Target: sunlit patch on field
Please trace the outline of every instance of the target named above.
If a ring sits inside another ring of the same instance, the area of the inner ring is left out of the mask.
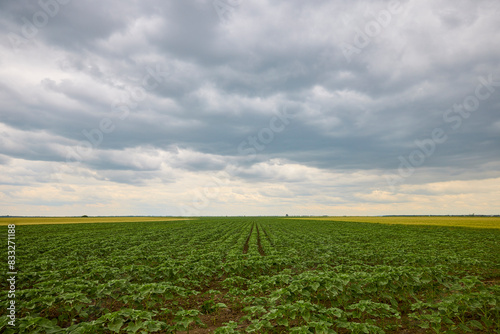
[[[374,223],[383,224],[412,225],[444,226],[455,227],[485,228],[496,229],[500,229],[500,217],[481,217],[467,216],[463,217],[453,216],[439,216],[389,217],[360,217],[348,216],[346,217],[338,216],[336,217],[306,217],[288,218],[291,219],[318,220],[325,221]]]

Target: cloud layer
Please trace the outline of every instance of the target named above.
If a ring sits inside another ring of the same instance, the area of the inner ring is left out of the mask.
[[[337,215],[500,213],[500,21],[500,4],[495,0],[471,1],[281,1],[204,0],[188,1],[96,1],[44,0],[36,2],[22,0],[0,2],[0,215],[111,215],[134,214],[159,215],[241,215],[324,214]]]

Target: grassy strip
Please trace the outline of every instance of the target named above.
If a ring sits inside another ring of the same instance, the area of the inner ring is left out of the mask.
[[[0,226],[5,226],[10,224],[21,225],[31,225],[54,224],[68,224],[91,223],[106,223],[129,222],[145,222],[168,221],[190,220],[187,218],[165,217],[18,217],[8,217],[4,218],[0,218]]]
[[[446,216],[434,217],[430,216],[406,217],[357,217],[351,216],[345,217],[340,216],[336,217],[309,217],[285,218],[288,219],[315,220],[326,221],[360,222],[367,223],[373,223],[395,225],[393,224],[402,225],[415,225],[436,226],[461,227],[495,229],[500,229],[500,217],[458,217]]]

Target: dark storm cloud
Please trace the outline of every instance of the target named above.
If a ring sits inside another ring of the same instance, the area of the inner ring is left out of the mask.
[[[498,160],[500,143],[499,126],[500,87],[494,86],[494,90],[468,118],[449,113],[448,122],[444,117],[447,110],[474,93],[480,77],[500,79],[499,4],[494,1],[462,2],[458,5],[451,1],[417,3],[398,1],[398,9],[372,38],[366,34],[366,28],[381,20],[394,2],[384,1],[371,2],[323,1],[311,3],[300,1],[278,2],[238,2],[228,20],[220,18],[211,1],[84,1],[54,1],[40,1],[54,13],[18,51],[20,58],[11,55],[12,33],[22,37],[29,24],[35,24],[35,14],[45,9],[36,1],[4,1],[0,6],[0,23],[3,27],[2,40],[12,71],[25,65],[38,54],[47,62],[36,63],[25,71],[34,73],[20,77],[6,70],[0,79],[2,104],[0,120],[8,130],[2,144],[2,155],[21,159],[65,162],[69,150],[84,142],[92,144],[91,153],[81,155],[80,163],[98,171],[121,171],[113,180],[137,184],[140,178],[152,179],[150,172],[162,168],[157,164],[140,164],[126,150],[145,147],[169,152],[178,148],[199,154],[187,157],[173,154],[166,163],[171,167],[191,171],[223,170],[229,165],[246,167],[275,158],[325,170],[396,170],[399,156],[407,157],[417,147],[414,141],[430,139],[434,128],[444,128],[447,138],[425,162],[425,167],[453,168],[473,168]],[[273,139],[250,161],[238,151],[239,145],[268,127],[273,116],[284,108],[293,108],[294,117],[282,132],[273,133]],[[149,70],[157,65],[169,71],[153,89],[148,89],[144,98],[133,98],[144,86]],[[257,170],[236,174],[249,180],[266,176]],[[112,121],[113,131],[106,133],[98,128],[105,117]],[[357,49],[349,60],[345,56],[344,43]],[[367,46],[360,47],[360,31],[369,42]],[[121,103],[128,112],[123,114],[115,107]]]

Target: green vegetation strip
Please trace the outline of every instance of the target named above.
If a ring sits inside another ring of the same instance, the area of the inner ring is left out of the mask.
[[[188,220],[188,218],[164,217],[5,217],[0,219],[0,226],[5,226],[10,224],[21,225],[34,225],[57,224],[69,224],[92,223],[116,223],[120,222],[124,223],[137,222],[168,221]]]
[[[496,217],[452,216],[420,216],[388,217],[359,217],[351,216],[345,217],[339,216],[337,217],[307,217],[287,218],[290,219],[297,219],[312,220],[329,221],[360,222],[369,223],[405,225],[420,225],[437,226],[460,227],[481,228],[500,229],[500,217]]]

